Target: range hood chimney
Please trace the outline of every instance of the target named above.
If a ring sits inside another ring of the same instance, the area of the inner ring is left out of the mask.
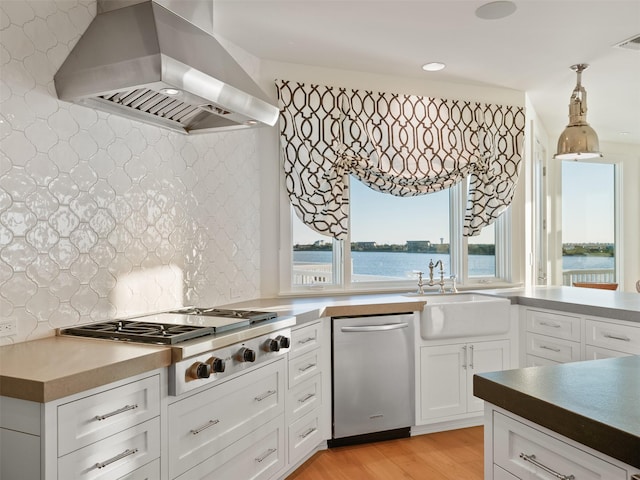
[[[278,118],[278,109],[269,98],[213,36],[213,0],[98,0],[98,14],[71,52],[54,77],[58,98],[184,133],[202,133],[264,125],[275,125]]]

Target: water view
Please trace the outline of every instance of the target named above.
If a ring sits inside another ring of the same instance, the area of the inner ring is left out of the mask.
[[[431,259],[434,263],[441,259],[444,265],[445,277],[448,278],[450,270],[448,254],[417,253],[403,252],[358,252],[352,252],[353,275],[358,277],[353,281],[372,281],[378,276],[378,280],[391,278],[400,279],[415,278],[415,271],[428,272],[428,266]],[[615,257],[603,256],[563,256],[563,270],[614,270]],[[495,276],[495,257],[491,255],[469,255],[469,277]],[[330,266],[332,257],[332,251],[293,251],[294,265],[326,265]]]

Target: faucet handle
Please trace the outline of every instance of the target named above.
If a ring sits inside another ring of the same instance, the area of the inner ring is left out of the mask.
[[[451,275],[450,277],[451,281],[451,285],[450,292],[453,293],[458,293],[458,291],[456,285],[456,275]]]

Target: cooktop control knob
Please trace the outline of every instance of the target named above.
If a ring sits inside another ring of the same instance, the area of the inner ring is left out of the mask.
[[[256,354],[254,350],[244,347],[240,349],[238,353],[238,357],[241,362],[254,362],[256,359]]]
[[[290,340],[289,338],[282,335],[278,335],[275,340],[279,343],[280,348],[289,348],[290,346]]]
[[[267,351],[276,352],[280,351],[280,343],[277,338],[275,339],[270,339],[268,342],[267,347]]]
[[[200,362],[196,362],[188,369],[187,373],[187,377],[191,379],[205,379],[210,377],[211,373],[211,366],[207,363]]]
[[[225,371],[226,365],[225,360],[217,357],[212,357],[207,360],[207,364],[210,365],[212,373],[221,373]]]

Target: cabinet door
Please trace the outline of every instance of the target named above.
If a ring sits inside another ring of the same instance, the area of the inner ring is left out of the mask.
[[[500,371],[508,369],[510,364],[510,344],[508,340],[501,340],[497,341],[479,342],[467,345],[468,362],[467,368],[468,374],[467,378],[468,404],[468,412],[479,412],[484,410],[484,402],[473,395],[473,375],[483,373],[494,371]]]
[[[421,347],[420,352],[420,405],[421,419],[426,420],[465,413],[467,408],[467,373],[466,366],[467,344],[454,344],[450,345],[427,347]]]

